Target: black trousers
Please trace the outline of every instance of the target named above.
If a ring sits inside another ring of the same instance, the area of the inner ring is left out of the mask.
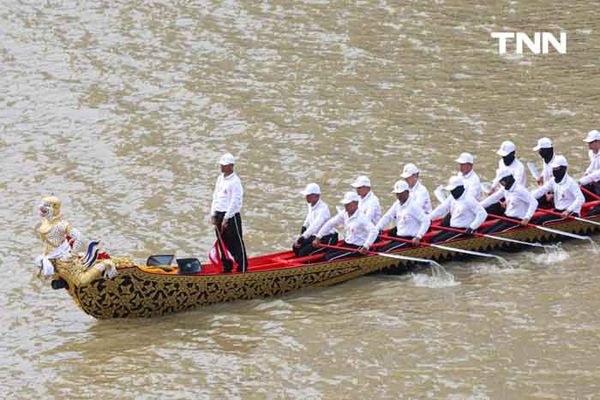
[[[503,197],[500,201],[485,208],[486,212],[489,214],[500,215],[504,215],[504,209],[501,205],[500,202],[505,200]]]
[[[325,260],[331,261],[342,258],[353,257],[357,257],[361,255],[361,254],[355,251],[338,250],[332,249],[327,249],[325,253]],[[347,243],[344,241],[340,246],[352,249],[357,249],[361,247],[356,245]]]
[[[549,214],[545,214],[531,221],[531,223],[541,225],[553,221],[561,220],[566,219],[563,217]],[[557,213],[561,213],[565,211],[563,210],[553,209],[553,211]],[[570,215],[575,216],[577,216],[578,218],[579,214],[577,213],[573,213]]]
[[[547,209],[552,209],[553,207],[553,201],[548,201],[545,194],[543,196],[537,199],[538,203],[538,208]]]
[[[584,188],[593,193],[599,196],[600,196],[600,181],[598,182],[594,182],[583,186]],[[591,196],[584,192],[583,193],[586,201],[593,201],[598,199]]]
[[[463,236],[463,234],[449,231],[442,230],[442,231],[433,237],[428,241],[431,243],[437,243],[449,240]],[[449,212],[443,219],[439,226],[446,227],[450,227],[451,215]],[[435,229],[435,227],[432,228]]]
[[[489,227],[485,229],[482,233],[489,234],[499,232],[503,232],[511,229],[520,225],[519,223],[512,222],[508,221],[498,220],[498,221]]]
[[[315,238],[314,234],[308,238],[301,238],[300,241],[301,246],[299,248],[293,247],[294,254],[298,257],[302,257],[315,254],[322,252],[326,250],[326,248],[315,248],[312,244]],[[320,243],[330,245],[336,245],[338,240],[338,234],[333,232],[332,234],[323,236]]]
[[[230,272],[233,268],[232,262],[226,258],[223,244],[229,251],[232,255],[235,262],[238,266],[236,271],[241,272],[246,272],[248,264],[245,246],[243,241],[242,222],[240,213],[236,213],[233,217],[228,220],[228,224],[225,230],[221,232],[220,237],[223,243],[219,241],[219,245],[224,272]],[[216,212],[216,219],[217,223],[216,227],[220,232],[225,214],[225,212]],[[219,235],[217,233],[217,238],[219,239]]]

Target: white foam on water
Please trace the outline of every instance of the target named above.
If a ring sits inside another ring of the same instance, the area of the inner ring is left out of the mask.
[[[474,266],[473,270],[477,273],[484,274],[507,274],[520,273],[525,271],[517,268],[516,269],[514,265],[505,260],[500,262],[498,263],[481,264]]]
[[[500,269],[505,270],[514,270],[515,268],[509,261],[503,258],[499,257],[497,259],[502,268]]]
[[[437,263],[431,263],[431,275],[420,273],[410,275],[415,286],[420,287],[437,288],[441,288],[452,287],[460,285],[460,282],[456,282],[454,275],[448,272],[444,267]]]
[[[554,264],[562,262],[566,260],[570,257],[569,253],[562,249],[560,243],[550,248],[545,248],[545,252],[540,254],[536,254],[531,257],[532,261],[537,264],[548,265]]]
[[[591,249],[594,254],[600,254],[600,248],[596,242],[595,242],[591,237],[587,239],[589,240]]]

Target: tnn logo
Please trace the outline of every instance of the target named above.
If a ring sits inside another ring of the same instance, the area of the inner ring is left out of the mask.
[[[492,32],[490,37],[499,39],[499,45],[498,50],[499,54],[505,54],[508,39],[515,39],[516,44],[515,53],[518,54],[522,54],[524,45],[526,45],[533,54],[548,54],[550,43],[559,54],[566,54],[567,48],[567,37],[566,32],[560,32],[560,40],[557,40],[553,34],[548,32],[535,32],[533,40],[526,34],[521,32]]]

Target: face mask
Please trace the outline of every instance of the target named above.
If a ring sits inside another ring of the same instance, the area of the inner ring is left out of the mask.
[[[515,182],[514,176],[510,175],[509,176],[502,178],[501,182],[505,183],[504,184],[504,188],[507,190],[510,190]]]
[[[563,179],[566,173],[566,167],[562,166],[564,167],[561,167],[553,169],[553,175],[555,179],[555,182],[560,183]]]
[[[545,162],[547,164],[551,161],[554,155],[554,151],[553,148],[543,148],[538,151],[538,152]]]
[[[456,199],[460,198],[464,192],[465,190],[464,186],[459,186],[454,189],[450,191],[451,195]]]
[[[502,158],[505,165],[506,166],[508,166],[512,164],[512,163],[515,159],[515,152],[513,152]]]

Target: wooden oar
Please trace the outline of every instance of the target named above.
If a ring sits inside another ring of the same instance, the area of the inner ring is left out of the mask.
[[[427,247],[431,247],[453,252],[483,257],[500,259],[501,260],[506,261],[505,259],[499,256],[493,254],[485,253],[469,250],[455,248],[442,245],[425,242],[420,242],[418,246]],[[414,244],[411,240],[395,237],[384,235],[380,235],[381,238],[398,242],[410,244]]]
[[[588,241],[592,239],[588,236],[584,236],[571,233],[551,228],[530,223],[529,222],[526,226],[535,228],[544,231],[576,239],[581,240],[586,240]],[[490,217],[518,224],[522,222],[519,220],[510,218],[496,215],[492,214],[488,214]]]
[[[507,242],[516,244],[525,245],[542,248],[553,248],[553,246],[545,245],[540,243],[532,242],[527,242],[519,240],[486,234],[475,232],[471,234],[476,237],[483,237],[499,241]],[[460,229],[450,227],[440,226],[432,226],[433,229],[437,229],[449,231],[459,233],[465,234],[465,231]]]
[[[527,166],[532,176],[536,181],[536,182],[540,179],[541,175],[538,170],[536,165],[532,162],[527,162]]]
[[[597,195],[593,192],[592,192],[581,185],[580,188],[582,191],[583,192],[587,194],[591,197],[592,197],[597,200],[600,200],[600,196]]]
[[[600,226],[600,222],[590,220],[574,216],[569,216],[565,217],[561,214],[552,210],[542,209],[538,209],[538,211],[543,213],[569,219],[571,219],[590,224]]]
[[[407,256],[403,256],[392,254],[383,253],[372,251],[368,251],[367,254],[372,255],[384,256],[385,257],[392,258],[400,260],[409,261],[420,262],[432,264],[439,264],[433,260],[426,259]],[[333,245],[320,244],[320,247],[328,248],[332,249],[357,253],[358,249],[349,248],[341,246]]]

